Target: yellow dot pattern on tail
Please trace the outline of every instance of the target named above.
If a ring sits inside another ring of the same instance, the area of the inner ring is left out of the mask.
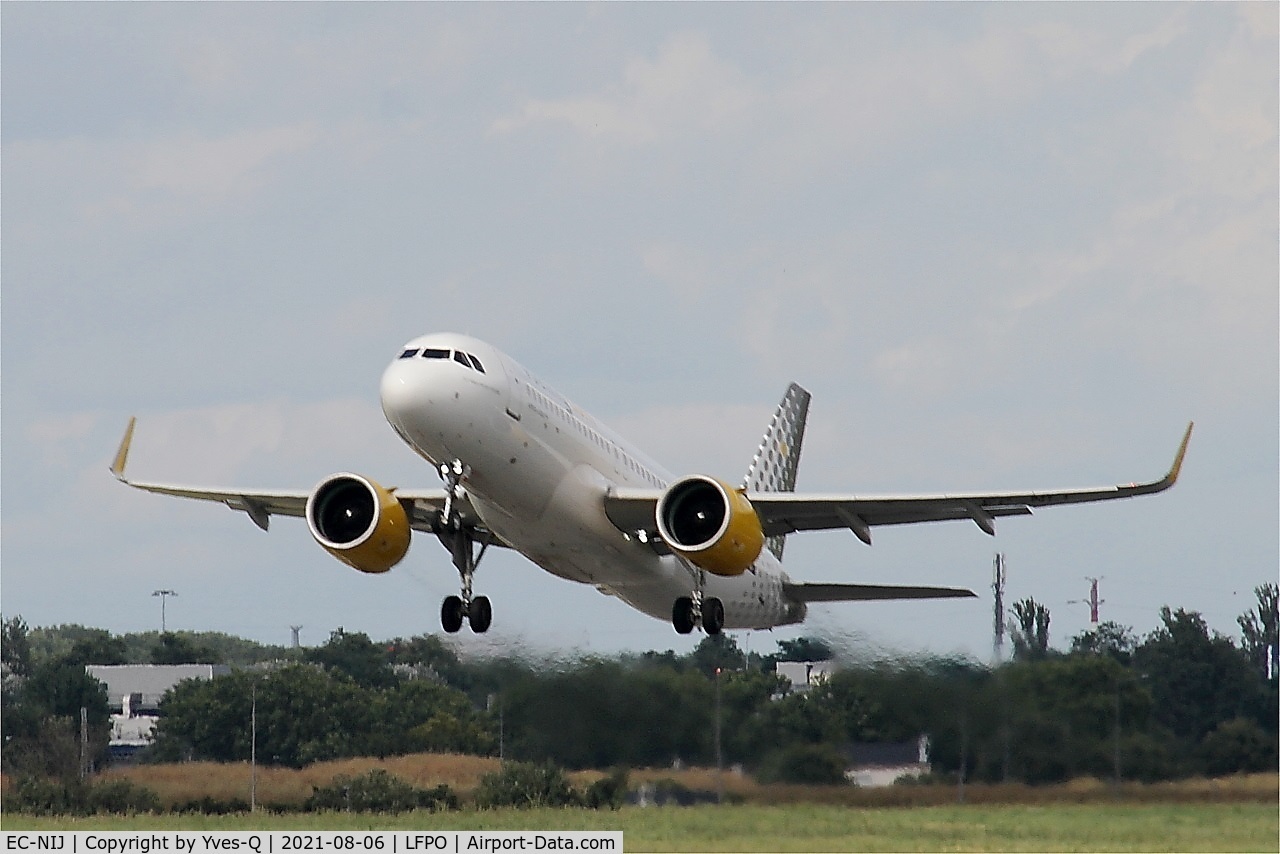
[[[748,492],[794,492],[796,479],[811,394],[797,384],[791,383],[774,413],[745,477],[743,485]],[[777,558],[781,558],[786,537],[780,535],[767,538],[766,546]]]

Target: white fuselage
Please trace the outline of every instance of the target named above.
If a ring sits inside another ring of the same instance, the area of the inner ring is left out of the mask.
[[[669,472],[495,348],[473,338],[450,333],[417,337],[404,346],[405,355],[393,361],[382,375],[380,395],[385,418],[412,449],[435,465],[459,459],[471,469],[464,485],[471,503],[487,527],[538,566],[565,579],[592,584],[654,618],[670,620],[674,601],[691,593],[696,581],[683,562],[616,528],[605,515],[603,496],[613,487],[665,488],[673,479]],[[780,562],[766,549],[749,570],[734,578],[705,574],[705,594],[723,600],[726,628],[763,628],[799,622],[804,618],[804,604],[790,602],[783,594],[784,575]]]

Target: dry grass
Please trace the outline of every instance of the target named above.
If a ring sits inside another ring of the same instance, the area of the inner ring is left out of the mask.
[[[1168,803],[1276,803],[1280,798],[1280,775],[1273,773],[1155,783],[1124,782],[1117,788],[1107,782],[1085,777],[1054,786],[1029,786],[1021,784],[971,784],[964,786],[963,801],[976,804]],[[483,776],[500,768],[498,759],[453,754],[417,754],[384,759],[362,758],[319,763],[300,770],[259,767],[257,790],[260,804],[301,804],[315,787],[330,784],[335,777],[359,775],[378,767],[423,789],[446,783],[464,797],[474,790]],[[726,796],[752,804],[820,804],[875,807],[935,806],[954,804],[961,799],[957,786],[921,785],[861,789],[847,786],[760,785],[747,775],[725,771],[722,780]],[[141,766],[107,771],[103,777],[128,779],[153,790],[166,806],[208,797],[216,800],[249,799],[250,767],[245,763],[199,763]],[[717,772],[710,768],[660,769],[633,769],[629,774],[631,783],[671,780],[692,790],[717,791]],[[574,784],[582,787],[605,775],[599,771],[581,771],[568,775]]]
[[[454,754],[417,754],[383,759],[357,758],[318,763],[302,769],[257,767],[257,800],[263,804],[300,804],[312,794],[313,788],[330,784],[336,777],[361,775],[377,767],[418,787],[427,789],[445,783],[463,794],[472,791],[485,774],[498,770],[500,766],[498,759]],[[109,770],[102,775],[106,779],[122,778],[151,789],[166,806],[208,797],[217,800],[249,800],[251,769],[248,763],[193,762],[180,764],[148,765]]]

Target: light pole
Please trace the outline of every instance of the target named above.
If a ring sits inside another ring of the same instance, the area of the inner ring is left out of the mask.
[[[256,679],[251,686],[251,770],[250,793],[250,813],[256,812],[256,785],[257,781],[256,768]]]
[[[1118,789],[1121,778],[1121,723],[1120,700],[1120,681],[1118,676],[1115,683],[1114,703],[1113,762],[1113,785]]]
[[[1135,673],[1122,669],[1116,673],[1114,683],[1113,761],[1113,790],[1118,794],[1122,779],[1121,732],[1121,686],[1130,685],[1138,691],[1148,675],[1144,673]]]
[[[723,803],[723,763],[721,743],[721,688],[720,679],[722,667],[716,667],[714,676],[715,702],[714,737],[716,759],[717,803]]]
[[[162,601],[162,634],[167,633],[166,616],[165,608],[167,597],[179,595],[175,591],[168,589],[153,590],[152,597],[160,597]]]

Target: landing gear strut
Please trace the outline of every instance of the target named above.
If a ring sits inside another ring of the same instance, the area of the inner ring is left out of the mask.
[[[487,596],[472,596],[473,574],[491,542],[487,536],[478,537],[476,529],[464,522],[457,508],[464,494],[461,483],[471,470],[460,461],[456,460],[451,463],[441,464],[439,472],[446,485],[446,495],[444,505],[436,525],[436,533],[442,544],[449,550],[453,564],[459,573],[461,582],[461,596],[447,596],[441,606],[441,625],[445,632],[452,633],[459,631],[464,619],[469,620],[472,632],[485,633],[492,623],[492,606]],[[478,541],[480,549],[477,554],[474,547]]]
[[[672,611],[672,624],[678,634],[689,634],[696,625],[701,625],[708,635],[717,635],[723,630],[725,617],[723,603],[718,597],[704,597],[705,571],[695,567],[682,560],[686,568],[692,575],[696,585],[690,597],[680,597],[675,600]]]

